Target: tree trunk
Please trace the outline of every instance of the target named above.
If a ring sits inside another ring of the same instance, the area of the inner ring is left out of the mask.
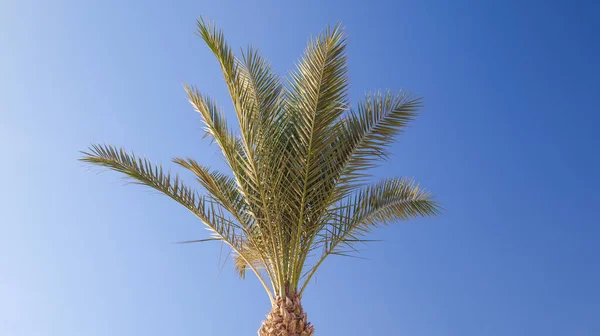
[[[258,336],[310,336],[314,335],[314,328],[307,320],[307,315],[302,309],[300,298],[297,294],[292,293],[287,295],[285,299],[277,297],[276,301],[266,319],[262,324],[258,332]]]

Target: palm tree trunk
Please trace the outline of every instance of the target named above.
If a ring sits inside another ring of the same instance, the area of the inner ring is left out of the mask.
[[[310,336],[314,335],[314,328],[307,320],[307,315],[303,310],[299,295],[292,293],[286,295],[285,300],[278,296],[276,301],[266,319],[262,324],[258,332],[258,336]]]

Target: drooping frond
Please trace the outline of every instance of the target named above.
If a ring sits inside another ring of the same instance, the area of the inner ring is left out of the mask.
[[[149,160],[127,153],[124,149],[101,145],[92,145],[89,152],[83,152],[84,156],[81,161],[110,169],[124,174],[137,184],[145,185],[161,192],[184,206],[195,215],[212,231],[213,236],[235,249],[242,247],[243,237],[239,232],[240,226],[233,221],[225,217],[221,207],[202,196],[198,196],[196,192],[184,184],[176,174],[173,178],[169,172],[165,173],[161,166],[152,164]]]
[[[433,201],[433,196],[427,191],[407,179],[394,178],[384,180],[374,185],[363,188],[346,197],[335,206],[329,209],[327,216],[329,222],[319,234],[319,239],[314,242],[323,247],[324,253],[314,267],[307,272],[307,276],[303,288],[307,285],[314,273],[329,255],[338,254],[345,255],[339,248],[348,247],[353,249],[352,245],[362,241],[360,237],[380,225],[386,225],[395,221],[406,220],[416,217],[436,216],[441,211],[437,202]]]
[[[247,242],[241,247],[240,251],[242,255],[236,253],[234,261],[236,265],[246,265],[241,269],[237,267],[239,275],[242,277],[246,276],[243,272],[248,264],[257,265],[257,269],[265,269],[264,265],[268,259],[266,251],[268,248],[264,246],[264,240],[261,239],[260,228],[256,225],[257,221],[252,211],[246,202],[246,199],[240,191],[234,179],[222,173],[211,171],[206,167],[202,166],[192,159],[175,158],[173,161],[194,173],[200,183],[208,192],[211,197],[236,218],[241,225]],[[273,275],[267,270],[269,277]]]
[[[83,156],[80,160],[84,162],[113,170],[124,174],[131,179],[133,183],[147,186],[159,191],[181,204],[200,219],[211,233],[211,238],[201,241],[219,240],[228,245],[240,258],[245,259],[244,247],[247,243],[244,234],[244,228],[234,221],[228,218],[220,205],[215,203],[205,196],[200,196],[193,190],[184,184],[176,174],[173,178],[169,172],[165,173],[160,165],[154,165],[149,160],[127,153],[124,149],[103,145],[92,145],[87,152],[82,152]],[[270,289],[258,272],[253,267],[254,271],[272,300],[273,298]],[[250,268],[254,266],[249,263]]]

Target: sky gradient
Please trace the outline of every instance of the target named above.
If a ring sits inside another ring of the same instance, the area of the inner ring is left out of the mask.
[[[5,0],[0,3],[0,176],[4,177],[0,194],[0,336],[254,335],[270,306],[258,281],[238,279],[229,260],[221,270],[218,244],[175,245],[171,242],[207,237],[203,226],[187,210],[155,192],[136,186],[126,186],[118,174],[88,169],[76,159],[92,143],[117,144],[180,172],[169,160],[175,156],[190,156],[217,169],[225,169],[217,147],[202,139],[201,120],[185,99],[183,83],[193,84],[216,99],[233,122],[233,114],[218,64],[194,31],[199,14],[217,22],[234,48],[255,45],[282,76],[294,66],[309,37],[338,20],[347,26],[351,101],[356,102],[369,90],[405,88],[425,96],[425,107],[411,129],[399,137],[390,162],[376,171],[376,176],[410,176],[435,193],[447,210],[438,218],[399,223],[375,232],[372,238],[385,241],[363,246],[364,260],[330,257],[306,292],[304,304],[318,335],[362,335],[461,336],[600,335],[600,233],[598,129],[600,5],[581,1],[392,1],[354,2],[348,1],[302,1],[292,5],[279,1],[52,1]],[[191,175],[181,172],[192,185]]]

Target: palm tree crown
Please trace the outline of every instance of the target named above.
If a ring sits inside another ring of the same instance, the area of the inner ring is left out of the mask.
[[[354,108],[349,106],[347,90],[348,86],[345,35],[340,24],[328,28],[309,42],[303,56],[285,81],[275,74],[268,63],[251,46],[237,58],[225,40],[222,31],[202,18],[198,22],[198,33],[218,60],[231,96],[239,124],[239,132],[234,133],[215,102],[192,86],[185,87],[190,103],[202,117],[206,133],[218,144],[231,171],[231,175],[212,170],[190,158],[174,158],[175,163],[191,171],[206,191],[206,195],[200,195],[180,179],[147,160],[113,146],[94,145],[83,155],[83,161],[123,173],[138,183],[158,190],[181,204],[198,217],[212,232],[210,238],[198,241],[216,240],[228,244],[235,256],[235,267],[242,278],[249,269],[261,281],[272,303],[290,293],[302,295],[310,279],[329,255],[347,255],[355,250],[354,245],[362,241],[363,235],[379,225],[420,216],[432,216],[440,211],[431,194],[408,179],[389,178],[372,185],[368,184],[368,170],[387,158],[389,148],[397,134],[403,131],[415,117],[421,105],[421,99],[403,91],[370,93]]]

